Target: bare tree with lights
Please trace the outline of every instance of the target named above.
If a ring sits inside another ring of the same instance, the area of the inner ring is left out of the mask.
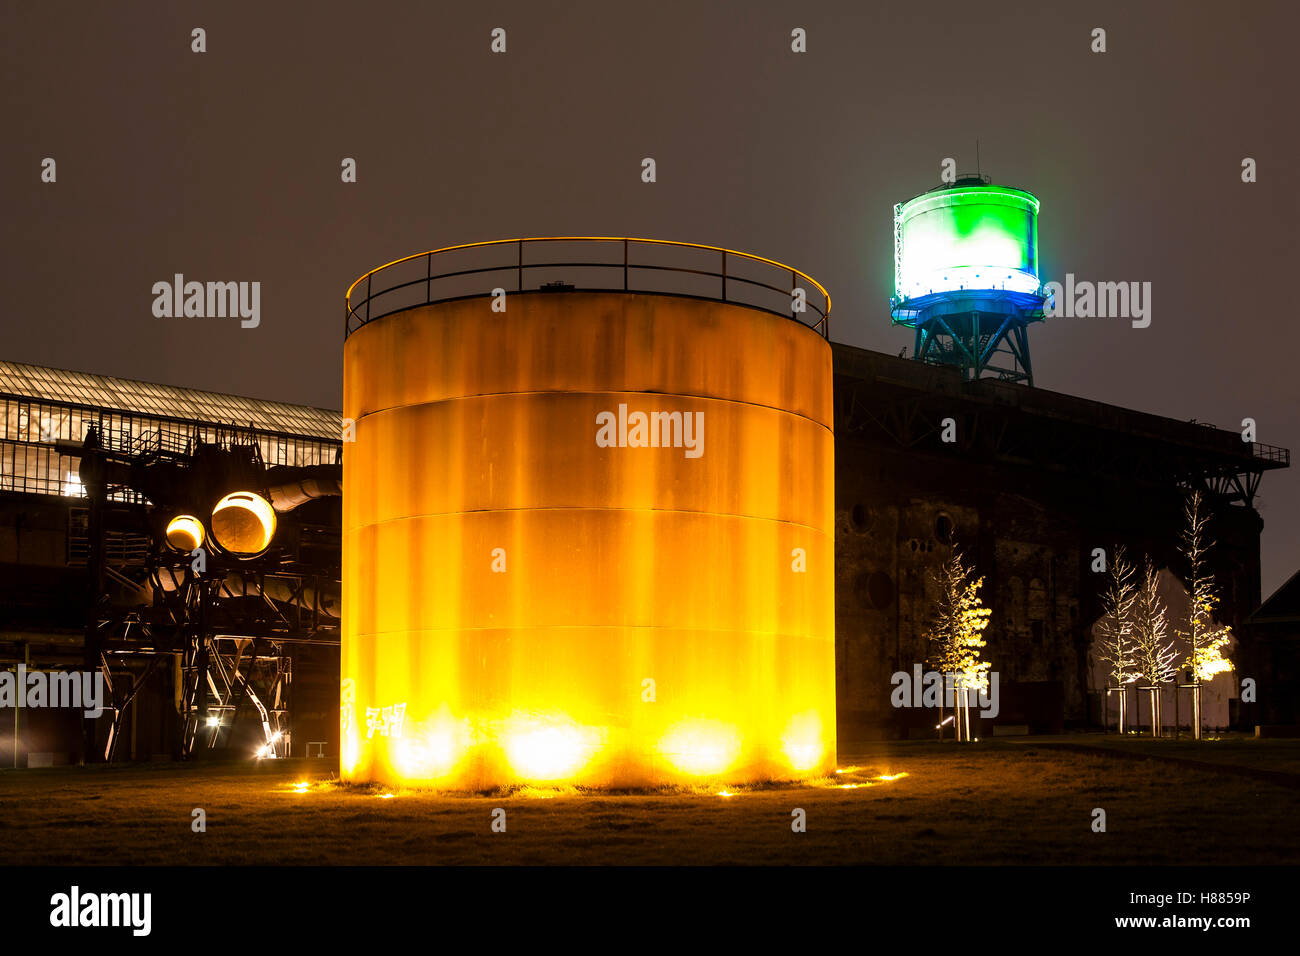
[[[1195,739],[1201,739],[1202,705],[1202,685],[1218,674],[1233,670],[1233,665],[1223,652],[1232,637],[1230,627],[1214,624],[1213,612],[1219,601],[1219,593],[1208,565],[1208,555],[1214,544],[1208,533],[1210,515],[1205,511],[1203,494],[1198,490],[1189,496],[1185,508],[1185,524],[1180,548],[1188,564],[1187,589],[1190,601],[1185,628],[1179,630],[1190,646],[1190,653],[1182,665],[1192,671],[1193,713],[1193,731]]]
[[[1177,671],[1176,650],[1169,634],[1170,630],[1166,606],[1158,591],[1158,575],[1148,555],[1145,561],[1143,575],[1137,588],[1133,609],[1133,628],[1132,639],[1136,673],[1148,685],[1142,689],[1149,691],[1151,699],[1152,737],[1161,736],[1161,694],[1163,685],[1174,681]]]
[[[1117,691],[1119,696],[1118,731],[1122,734],[1126,731],[1127,701],[1127,686],[1138,678],[1132,638],[1135,605],[1138,595],[1134,566],[1128,561],[1123,546],[1116,546],[1109,566],[1106,589],[1101,598],[1103,614],[1098,624],[1098,639],[1097,658],[1107,666],[1107,692]]]
[[[945,681],[951,679],[954,691],[954,723],[957,741],[970,740],[969,711],[969,692],[987,691],[990,662],[980,660],[980,651],[987,645],[981,636],[989,622],[991,610],[983,606],[979,593],[985,579],[975,577],[973,568],[966,566],[958,549],[954,549],[951,556],[931,577],[939,592],[930,638],[936,649],[932,657],[939,672],[944,675]]]

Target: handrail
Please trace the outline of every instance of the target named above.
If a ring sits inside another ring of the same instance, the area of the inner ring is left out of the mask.
[[[598,268],[622,270],[622,285],[582,289],[565,286],[564,291],[616,291],[681,295],[697,298],[714,298],[660,288],[643,288],[631,281],[629,273],[664,272],[721,279],[720,301],[744,305],[796,320],[829,338],[830,295],[820,283],[802,271],[768,258],[719,247],[678,241],[624,237],[582,237],[571,236],[508,239],[462,244],[423,252],[393,260],[358,277],[345,293],[345,337],[369,322],[420,305],[450,300],[466,296],[434,296],[435,281],[477,274],[508,271],[515,273],[515,292],[536,291],[524,289],[524,274],[529,269]],[[622,243],[622,262],[525,261],[525,244],[555,242]],[[635,262],[631,252],[633,244],[677,247],[720,254],[720,271]],[[448,252],[493,246],[513,246],[516,254],[501,264],[434,274],[432,258]],[[728,270],[728,256],[764,264],[789,275],[789,288],[734,274]],[[372,315],[372,303],[384,295],[422,284],[426,287],[424,301]],[[421,258],[428,260],[425,276],[377,288],[375,277],[389,268]],[[729,287],[736,289],[738,284],[778,293],[791,307],[781,310],[729,297]],[[794,292],[802,287],[804,292],[803,303],[805,319],[796,308]],[[366,294],[354,304],[352,295],[364,281]],[[821,295],[821,306],[811,298],[813,288]],[[488,289],[474,295],[490,295]],[[808,286],[799,286],[802,278]]]
[[[1254,458],[1267,461],[1276,462],[1288,466],[1290,462],[1290,450],[1284,447],[1254,442],[1252,446],[1252,454]]]

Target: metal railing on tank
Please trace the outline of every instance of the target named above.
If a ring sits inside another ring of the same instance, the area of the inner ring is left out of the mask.
[[[453,300],[489,296],[499,290],[506,293],[572,291],[580,292],[613,291],[680,296],[744,305],[797,321],[829,338],[830,295],[822,285],[802,271],[769,259],[724,248],[675,241],[618,237],[547,237],[500,240],[452,246],[404,257],[363,274],[349,287],[345,296],[345,338],[365,324],[414,307]],[[609,255],[575,260],[563,254],[548,257],[541,253],[557,248],[556,244],[577,244]],[[583,271],[587,281],[568,282],[569,275],[549,283],[537,282],[539,272],[554,275],[564,269]],[[445,269],[457,255],[486,254],[490,261]],[[691,258],[689,265],[650,261],[664,253]]]

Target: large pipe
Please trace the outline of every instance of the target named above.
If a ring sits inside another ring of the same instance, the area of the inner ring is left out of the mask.
[[[337,619],[341,618],[341,604],[338,584],[318,590],[305,585],[298,598],[305,607],[317,606],[324,618]],[[262,580],[260,593],[271,599],[286,603],[294,603],[295,590],[290,582],[284,578],[267,577]],[[223,586],[234,597],[256,597],[259,593],[257,585],[249,582],[253,576],[234,571],[224,578]],[[158,582],[164,592],[176,591],[183,582],[183,577],[171,568],[159,568]],[[133,603],[146,604],[151,602],[152,596],[141,590],[141,598]]]
[[[342,468],[336,464],[301,467],[278,466],[267,470],[268,491],[271,503],[277,512],[288,512],[314,499],[342,495]]]
[[[336,619],[340,617],[340,597],[339,586],[336,582],[333,586],[319,590],[305,584],[298,598],[305,607],[317,606],[323,616]],[[268,598],[286,603],[294,603],[295,590],[290,581],[282,578],[264,577],[260,584],[260,592]],[[249,580],[254,576],[233,572],[225,578],[224,585],[234,596],[257,596],[258,585]]]

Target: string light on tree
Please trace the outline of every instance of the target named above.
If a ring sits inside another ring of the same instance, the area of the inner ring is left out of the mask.
[[[1184,630],[1179,631],[1190,645],[1190,653],[1182,665],[1192,670],[1193,714],[1193,731],[1195,739],[1201,739],[1202,707],[1202,685],[1218,674],[1233,670],[1233,665],[1223,653],[1232,640],[1231,628],[1215,623],[1213,612],[1219,601],[1218,589],[1207,567],[1207,557],[1214,544],[1208,533],[1209,515],[1204,509],[1204,498],[1199,490],[1188,497],[1185,508],[1185,525],[1180,548],[1188,564],[1188,589],[1190,604]]]
[[[1099,636],[1097,658],[1107,666],[1107,693],[1117,692],[1119,701],[1118,732],[1122,734],[1126,732],[1127,686],[1138,679],[1133,640],[1134,610],[1138,595],[1133,565],[1128,561],[1123,546],[1116,546],[1108,571],[1107,588],[1101,599],[1103,614],[1097,625]]]
[[[931,577],[939,592],[930,639],[936,646],[934,662],[939,672],[952,680],[956,739],[969,741],[971,737],[969,723],[969,694],[988,690],[990,662],[981,660],[981,651],[986,645],[982,635],[989,622],[991,610],[983,606],[979,593],[985,579],[974,577],[973,569],[965,565],[959,551],[954,549],[952,555]]]
[[[1133,646],[1137,675],[1147,683],[1145,689],[1151,696],[1152,737],[1161,735],[1161,699],[1162,685],[1172,682],[1176,675],[1176,650],[1170,638],[1167,609],[1158,591],[1158,575],[1148,555],[1145,561],[1142,579],[1137,589],[1133,612]]]

